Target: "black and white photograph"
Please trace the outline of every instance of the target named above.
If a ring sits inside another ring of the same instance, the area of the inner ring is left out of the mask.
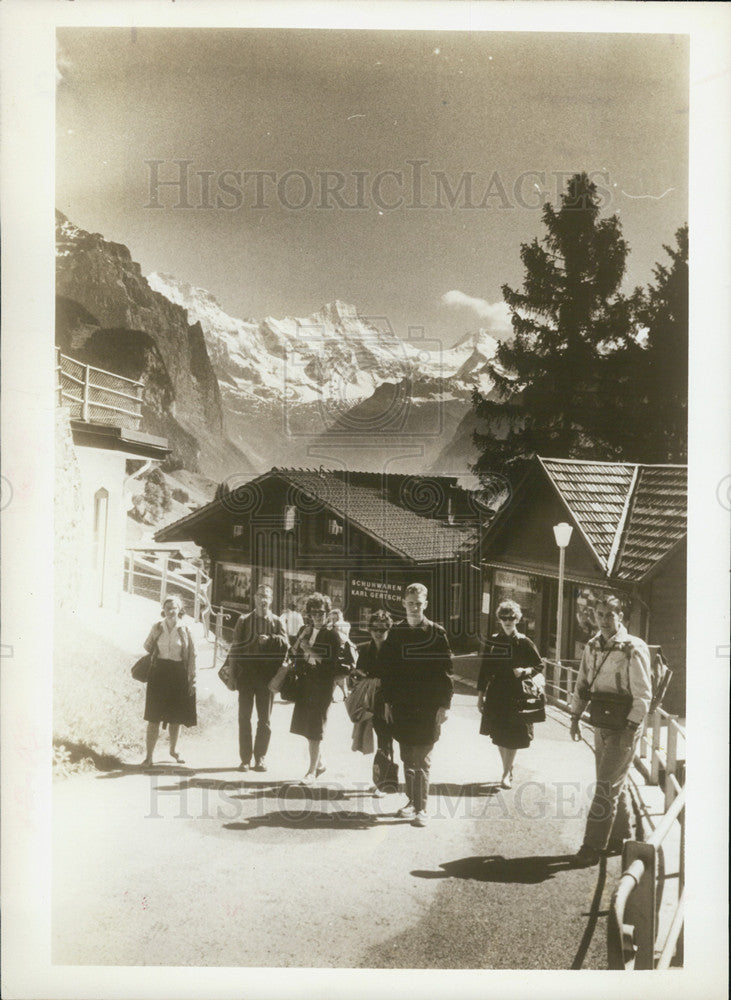
[[[3,21],[3,212],[5,216],[3,358],[3,815],[4,995],[16,997],[199,996],[314,997],[326,989],[359,996],[529,996],[532,970],[547,996],[724,997],[727,983],[727,784],[729,464],[728,323],[729,13],[719,4],[488,3],[482,4],[38,3],[10,2]],[[637,987],[607,972],[645,973]]]

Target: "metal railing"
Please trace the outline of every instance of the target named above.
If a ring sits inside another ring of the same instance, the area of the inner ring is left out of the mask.
[[[142,417],[142,400],[143,382],[127,378],[80,362],[63,354],[56,347],[56,362],[58,405],[68,408],[72,417],[85,421],[112,425],[138,431]]]
[[[242,612],[236,609],[221,605],[211,607],[210,622],[209,630],[213,633],[213,657],[212,668],[217,669],[225,659],[231,644],[235,624]]]
[[[610,906],[607,933],[608,961],[609,969],[668,969],[675,956],[682,962],[684,915],[685,788],[680,788],[658,826],[646,841],[626,841],[623,851],[623,873],[613,894]],[[659,950],[657,944],[658,914],[661,898],[658,888],[658,871],[662,864],[662,846],[677,821],[680,825],[679,868],[678,873],[678,898],[667,935]]]
[[[569,704],[578,672],[579,660],[564,660],[560,662],[544,659],[545,693],[547,702],[568,711]]]
[[[201,566],[187,560],[172,558],[168,552],[156,550],[128,550],[125,556],[125,591],[163,602],[167,596],[175,594],[188,601],[193,598],[192,618],[196,621],[202,621],[210,632],[211,605],[209,596],[211,580]]]

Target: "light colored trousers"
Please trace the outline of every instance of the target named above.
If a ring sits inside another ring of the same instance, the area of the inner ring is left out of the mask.
[[[618,844],[633,837],[633,813],[626,779],[633,762],[642,730],[642,726],[636,731],[627,730],[615,731],[597,727],[594,732],[596,779],[596,785],[586,824],[584,844],[596,850],[604,850],[609,843]]]

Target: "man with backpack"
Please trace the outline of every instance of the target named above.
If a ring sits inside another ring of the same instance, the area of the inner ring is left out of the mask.
[[[652,699],[652,685],[649,649],[643,640],[628,633],[624,625],[621,600],[615,594],[605,594],[598,601],[595,611],[599,633],[588,642],[583,652],[571,703],[571,738],[575,741],[582,740],[580,718],[588,703],[590,707],[590,720],[594,728],[596,785],[587,820],[583,843],[576,856],[576,866],[587,867],[598,863],[601,853],[612,854],[621,853],[623,841],[632,837],[632,812],[627,785],[627,777],[633,762],[645,719]]]

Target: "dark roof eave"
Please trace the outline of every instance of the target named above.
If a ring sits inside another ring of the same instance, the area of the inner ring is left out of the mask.
[[[225,505],[217,498],[207,504],[161,529],[153,535],[154,540],[162,542],[194,540],[191,534],[181,535],[179,531],[197,524],[204,519],[216,509],[220,511],[226,511]]]
[[[167,457],[171,452],[167,439],[109,424],[102,424],[72,419],[69,423],[74,444],[78,446],[96,447],[105,450],[118,451],[130,455],[161,460]]]
[[[614,578],[618,581],[623,580],[641,584],[649,582],[662,570],[667,562],[671,560],[676,553],[687,543],[687,532],[681,538],[677,539],[665,553],[638,577],[623,577],[618,575]]]

